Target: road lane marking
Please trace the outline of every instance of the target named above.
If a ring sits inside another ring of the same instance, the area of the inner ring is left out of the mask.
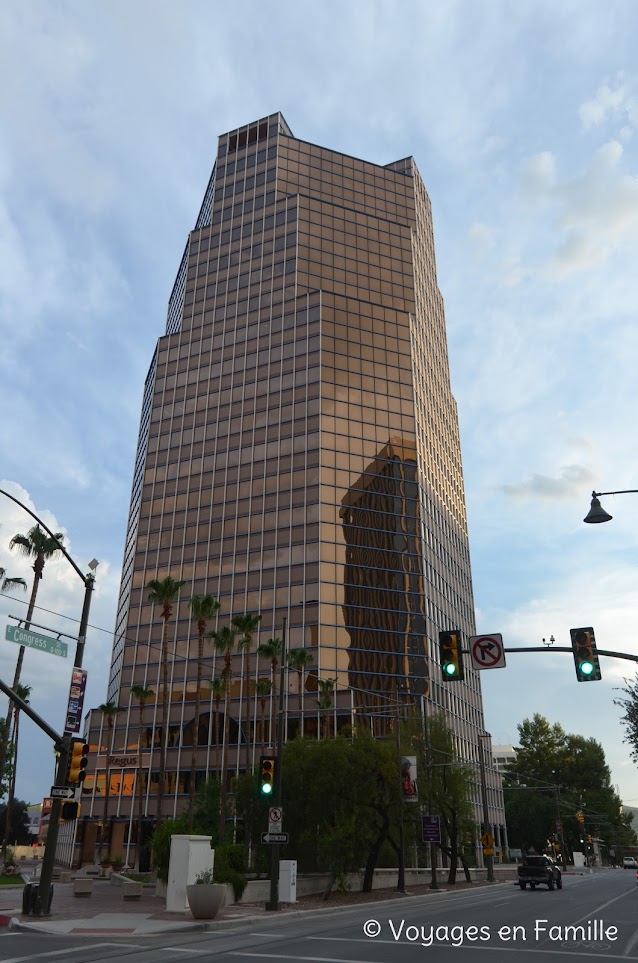
[[[347,938],[310,936],[303,939],[321,941],[336,941],[342,943],[361,943],[379,945],[406,946],[418,947],[422,944],[418,941],[411,942],[400,940],[384,940],[376,938]],[[576,957],[582,960],[583,956],[582,949],[575,946],[574,950],[558,950],[546,949],[542,947],[524,947],[516,946],[515,950],[516,954],[523,953],[545,954]],[[483,945],[473,945],[463,944],[462,949],[467,950],[495,952],[512,952],[513,946],[495,946],[487,942]],[[599,958],[625,960],[630,959],[638,959],[637,956],[630,957],[626,955],[612,954],[607,952],[595,953],[586,952],[586,958]],[[432,949],[436,947],[458,949],[448,942],[434,942],[428,945],[426,949]],[[299,957],[299,960],[313,960],[322,958],[306,957]],[[365,961],[349,960],[344,963],[365,963]],[[285,957],[282,954],[282,958],[294,959],[294,957]],[[274,954],[264,954],[264,956],[274,956]],[[252,955],[250,954],[232,954],[236,955]],[[336,961],[336,963],[343,963],[343,961]]]
[[[30,963],[35,960],[49,958],[57,956],[66,955],[73,953],[86,952],[86,946],[74,948],[71,947],[63,950],[50,951],[7,959],[2,960],[2,963]],[[120,946],[121,944],[109,942],[92,944],[91,948],[94,949],[117,946]],[[137,947],[139,944],[131,944]]]

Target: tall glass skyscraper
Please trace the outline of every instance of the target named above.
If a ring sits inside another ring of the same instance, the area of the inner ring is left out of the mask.
[[[412,157],[381,166],[296,139],[279,113],[220,136],[213,171],[170,296],[165,334],[159,338],[145,385],[108,696],[122,708],[110,734],[98,710],[91,716],[90,743],[101,749],[97,771],[85,784],[87,808],[96,819],[102,814],[106,752],[142,751],[146,763],[138,771],[110,768],[109,809],[116,849],[134,836],[137,811],[156,816],[162,705],[169,705],[168,779],[161,815],[171,815],[185,806],[189,787],[196,676],[196,633],[187,602],[191,595],[213,594],[222,605],[213,629],[246,612],[262,615],[252,652],[233,655],[229,761],[238,772],[251,767],[270,737],[272,710],[264,697],[260,708],[246,678],[269,680],[273,660],[256,654],[256,644],[285,633],[288,648],[307,649],[312,660],[305,671],[285,673],[288,735],[298,733],[302,717],[306,736],[362,724],[383,735],[398,702],[427,702],[447,712],[462,758],[478,763],[483,720],[479,674],[467,668],[464,682],[442,685],[436,656],[439,629],[459,628],[465,639],[474,632],[474,612],[457,412],[450,385],[443,303],[437,285],[430,201]],[[186,582],[169,625],[170,679],[163,689],[160,662],[163,622],[147,599],[147,582],[169,576]],[[196,780],[219,768],[220,708],[204,685]],[[504,844],[501,784],[488,773],[490,820]],[[220,675],[224,659],[206,647],[203,679]],[[330,710],[318,710],[326,680],[335,680]],[[135,685],[154,692],[144,705],[130,692]],[[87,826],[83,849],[92,849]]]

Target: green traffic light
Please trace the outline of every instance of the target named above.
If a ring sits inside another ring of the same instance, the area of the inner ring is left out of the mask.
[[[272,791],[272,785],[266,783],[264,784],[263,784],[261,788],[262,794],[270,794]]]
[[[580,670],[582,674],[587,676],[591,675],[594,670],[594,667],[592,663],[588,661],[585,661],[580,664]]]
[[[449,662],[444,665],[443,669],[446,674],[451,676],[456,674],[456,667],[454,663]]]

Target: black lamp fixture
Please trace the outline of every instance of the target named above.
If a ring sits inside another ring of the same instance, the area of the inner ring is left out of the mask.
[[[613,518],[602,507],[599,499],[601,495],[612,495],[628,493],[638,493],[638,490],[623,490],[620,491],[597,493],[593,490],[592,495],[591,506],[587,516],[582,520],[586,523],[593,524],[607,522]]]

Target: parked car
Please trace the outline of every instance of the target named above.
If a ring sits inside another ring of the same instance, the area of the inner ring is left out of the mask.
[[[635,869],[638,865],[635,858],[630,856],[625,856],[623,859],[623,868],[630,868]]]
[[[532,890],[538,885],[547,885],[549,890],[562,889],[562,875],[559,868],[551,858],[543,855],[528,855],[523,858],[522,865],[518,867],[518,880],[520,888],[524,890],[529,885]]]

